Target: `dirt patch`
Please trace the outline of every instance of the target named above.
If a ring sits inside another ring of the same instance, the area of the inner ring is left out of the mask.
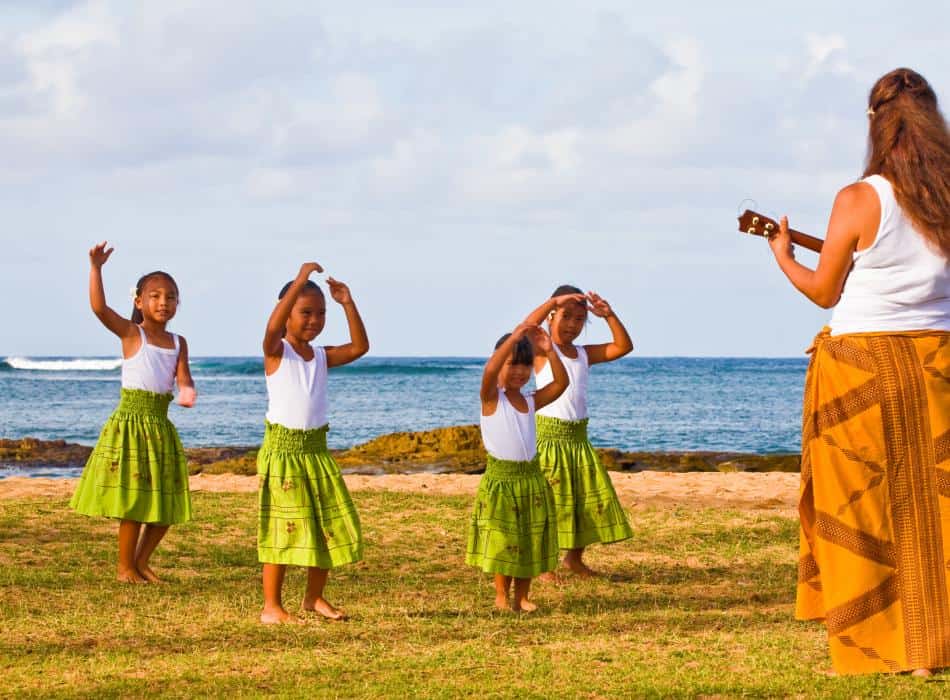
[[[642,472],[612,474],[612,480],[622,504],[627,508],[732,508],[742,510],[766,510],[794,516],[798,498],[799,475],[783,473],[693,473]],[[345,475],[345,481],[351,490],[380,490],[416,493],[428,493],[443,496],[474,495],[480,476],[466,474],[388,474],[379,476]],[[70,496],[75,487],[76,479],[48,479],[13,477],[0,480],[0,499],[65,498]],[[190,489],[197,492],[255,492],[258,487],[257,477],[231,474],[197,474],[190,478]]]

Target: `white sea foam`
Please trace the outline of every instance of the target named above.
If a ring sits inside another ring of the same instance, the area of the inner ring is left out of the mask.
[[[19,357],[8,357],[3,361],[11,367],[18,370],[48,371],[103,371],[114,370],[120,367],[122,362],[121,358],[113,359],[90,359],[86,358],[62,359],[34,359]]]

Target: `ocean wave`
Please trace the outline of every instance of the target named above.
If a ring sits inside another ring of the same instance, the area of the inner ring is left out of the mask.
[[[54,372],[67,371],[110,371],[118,369],[122,363],[122,358],[106,359],[74,358],[54,359],[35,359],[20,357],[7,357],[0,363],[0,367],[6,366],[15,370]]]
[[[332,374],[341,373],[348,375],[414,376],[476,371],[482,371],[482,365],[466,361],[453,362],[449,361],[413,360],[378,360],[374,359],[331,369]],[[200,376],[216,375],[221,376],[249,376],[263,375],[263,359],[230,358],[224,359],[192,358],[190,362],[193,374]]]

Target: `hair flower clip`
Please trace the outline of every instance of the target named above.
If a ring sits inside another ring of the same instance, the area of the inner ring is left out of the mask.
[[[135,300],[138,296],[138,291],[135,286],[131,287],[130,288],[130,297],[133,302],[135,301]]]
[[[874,116],[875,112],[873,108],[869,106],[866,111],[867,116],[870,118]]]

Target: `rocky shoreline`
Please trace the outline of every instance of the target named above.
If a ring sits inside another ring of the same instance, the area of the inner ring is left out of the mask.
[[[334,450],[333,454],[345,474],[442,473],[480,473],[484,468],[485,454],[476,424],[415,432],[402,432],[385,435],[345,450]],[[773,454],[765,455],[731,452],[703,451],[673,452],[629,452],[606,448],[596,450],[608,470],[624,472],[656,471],[677,473],[692,472],[799,472],[800,454]],[[0,439],[0,465],[12,465],[27,470],[33,467],[82,467],[91,453],[91,447],[59,440],[45,441],[32,438]],[[256,473],[255,461],[257,446],[186,448],[190,473],[229,473],[249,475]]]

